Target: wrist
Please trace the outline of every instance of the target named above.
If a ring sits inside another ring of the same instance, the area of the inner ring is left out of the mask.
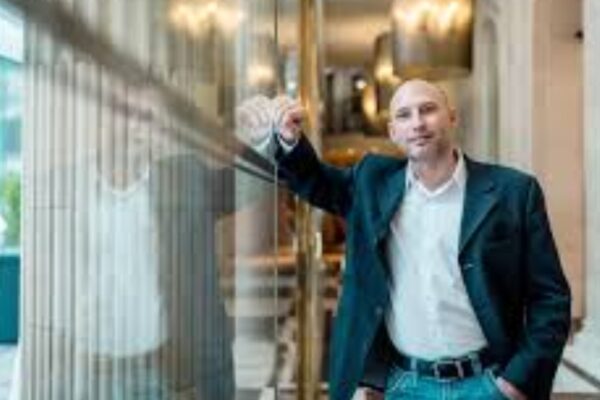
[[[286,135],[280,132],[277,132],[278,138],[287,145],[293,146],[298,140],[298,137],[290,134]]]
[[[276,129],[275,134],[280,144],[281,144],[287,147],[293,147],[298,142],[300,134],[297,135],[291,132],[284,132],[281,130],[277,130]]]

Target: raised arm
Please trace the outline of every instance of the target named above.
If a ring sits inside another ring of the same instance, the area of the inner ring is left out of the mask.
[[[352,202],[352,188],[356,168],[338,168],[320,161],[314,149],[307,138],[302,133],[302,123],[306,113],[298,101],[285,97],[279,97],[271,100],[260,96],[245,101],[238,109],[238,125],[257,151],[267,157],[273,159],[277,163],[279,175],[288,185],[290,189],[312,204],[335,214],[344,215],[350,210]]]

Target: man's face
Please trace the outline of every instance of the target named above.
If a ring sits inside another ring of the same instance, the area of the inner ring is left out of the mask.
[[[434,161],[451,151],[453,144],[452,133],[457,123],[455,111],[449,107],[445,94],[437,87],[425,81],[415,80],[406,82],[397,90],[390,104],[390,115],[389,132],[391,140],[404,147],[409,158],[416,161]]]

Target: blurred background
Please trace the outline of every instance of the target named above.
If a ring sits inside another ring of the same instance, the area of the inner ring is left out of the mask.
[[[594,286],[600,279],[600,99],[600,1],[591,0],[0,0],[0,400],[139,399],[327,399],[328,343],[344,266],[345,222],[306,205],[280,186],[273,163],[255,152],[235,120],[236,107],[253,95],[299,97],[309,112],[305,132],[325,160],[340,166],[352,165],[367,152],[403,156],[387,138],[388,103],[395,88],[408,77],[431,78],[447,90],[460,115],[459,139],[465,152],[476,159],[507,164],[536,174],[542,183],[561,257],[574,294],[572,332],[555,384],[555,399],[600,399],[600,292]],[[359,390],[355,399],[374,398],[374,394]]]

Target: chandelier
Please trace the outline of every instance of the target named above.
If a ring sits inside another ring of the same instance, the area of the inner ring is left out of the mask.
[[[443,79],[461,77],[467,75],[471,69],[472,40],[473,24],[473,0],[395,0],[392,7],[392,46],[393,62],[395,75],[405,78]]]

